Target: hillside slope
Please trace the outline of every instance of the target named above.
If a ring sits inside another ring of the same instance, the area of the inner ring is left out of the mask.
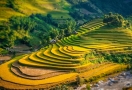
[[[107,0],[90,0],[93,4],[99,8],[103,13],[112,12],[120,13],[121,14],[126,16],[132,14],[131,9],[132,11],[132,6],[131,8],[132,4],[132,0],[113,0],[115,1]]]
[[[117,28],[111,29],[105,26],[101,19],[97,19],[92,21],[81,26],[79,30],[78,29],[78,34],[69,36],[62,39],[56,43],[52,44],[37,51],[32,53],[20,56],[17,57],[1,65],[0,66],[0,86],[2,86],[8,89],[34,89],[38,88],[49,89],[56,87],[57,85],[64,84],[72,82],[77,82],[77,75],[81,78],[85,79],[86,82],[92,82],[89,80],[93,80],[111,74],[122,71],[122,70],[126,69],[128,64],[124,64],[124,61],[129,62],[131,62],[131,55],[132,49],[128,49],[132,47],[132,32],[128,29]],[[120,54],[120,55],[124,54],[121,58],[111,59],[113,57],[110,57],[106,59],[103,55],[104,54],[109,56],[113,54],[116,55]],[[40,71],[42,72],[37,72]]]
[[[0,3],[0,20],[5,20],[12,16],[17,15],[17,16],[20,15],[30,15],[34,13],[41,13],[45,14],[50,13],[54,13],[55,18],[58,14],[62,13],[61,14],[66,16],[69,17],[68,14],[68,10],[65,9],[67,9],[71,6],[70,5],[68,2],[64,1],[63,2],[60,0],[43,0],[45,1],[41,0],[31,0],[33,1],[29,0],[1,0]]]
[[[72,17],[76,19],[77,16],[82,18],[83,16],[84,18],[102,15],[105,13],[111,12],[115,12],[126,16],[132,14],[132,9],[131,4],[132,6],[132,0],[115,0],[111,2],[111,0],[104,0],[106,1],[98,0],[84,0],[80,1],[70,0],[31,0],[33,1],[29,0],[0,0],[0,20],[6,20],[10,17],[16,15],[14,16],[23,15],[30,15],[34,13],[40,13],[45,14],[50,13],[56,18],[61,18],[62,15],[64,19],[65,18],[71,18],[71,15],[70,17],[69,12],[74,13]]]

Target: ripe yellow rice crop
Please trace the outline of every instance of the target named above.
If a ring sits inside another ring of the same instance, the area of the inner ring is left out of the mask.
[[[44,68],[44,67],[48,68],[52,68],[63,69],[72,69],[76,68],[77,65],[78,67],[78,64],[62,64],[52,63],[52,62],[48,64],[46,64],[34,62],[30,60],[27,59],[29,58],[24,58],[26,59],[21,59],[18,61],[20,64],[29,66],[40,67]],[[28,57],[28,56],[27,55],[27,57]]]
[[[51,61],[53,60],[50,61],[44,60],[37,57],[33,56],[35,54],[31,54],[30,56],[30,60],[36,62],[42,63],[45,64],[55,65],[62,66],[60,65],[65,66],[78,66],[78,65],[73,63],[73,60],[68,59],[70,60],[59,60]]]
[[[90,70],[79,75],[82,77],[85,77],[90,78],[94,76],[100,75],[104,73],[105,74],[115,72],[116,69],[117,71],[121,69],[123,70],[127,68],[127,65],[118,64],[112,63],[108,63],[110,64],[106,64],[97,68],[93,69]]]
[[[53,48],[51,49],[51,53],[54,55],[64,58],[69,59],[70,57],[62,53],[58,50],[60,48],[56,46],[58,45],[54,44],[53,43]],[[57,47],[57,48],[56,49],[56,47]]]
[[[82,55],[79,54],[75,54],[66,52],[63,48],[65,47],[60,47],[59,50],[61,52],[64,54],[68,55],[72,57],[77,57]]]
[[[51,53],[52,48],[49,48],[43,52],[42,53],[47,56],[54,59],[62,60],[66,61],[65,60],[67,61],[68,59],[67,58],[63,58],[58,56]]]
[[[81,47],[77,46],[73,46],[73,49],[79,51],[85,51],[83,52],[88,51],[90,51],[88,49]]]
[[[0,66],[0,77],[4,80],[16,83],[20,84],[29,85],[38,85],[43,84],[54,83],[61,82],[71,77],[76,77],[77,75],[77,73],[73,73],[65,74],[61,75],[46,79],[38,80],[31,80],[22,78],[15,75],[10,71],[10,66],[9,65],[15,61],[21,58],[23,56],[18,56],[20,57],[15,58],[10,61],[5,63]]]

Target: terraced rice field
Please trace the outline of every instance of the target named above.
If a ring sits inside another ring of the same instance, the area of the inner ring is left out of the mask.
[[[127,65],[113,63],[108,61],[107,62],[99,63],[93,63],[89,61],[91,60],[95,60],[99,58],[99,57],[94,56],[96,57],[91,56],[88,58],[86,58],[86,54],[90,54],[91,52],[95,50],[101,52],[105,52],[103,51],[109,52],[113,51],[114,52],[124,52],[131,51],[125,49],[132,46],[132,34],[129,32],[125,30],[117,29],[111,29],[107,30],[104,26],[106,24],[103,24],[101,19],[97,19],[92,21],[81,26],[76,35],[72,35],[61,40],[54,44],[52,44],[37,51],[27,55],[19,56],[1,65],[0,66],[0,86],[3,86],[7,88],[16,89],[14,88],[21,89],[34,89],[38,88],[37,86],[47,89],[53,88],[57,85],[66,83],[75,82],[77,76],[89,79],[95,76],[98,76],[104,74],[108,74],[112,72],[114,72],[114,70],[120,70],[121,66],[123,71],[127,66]],[[33,87],[30,86],[35,86]]]
[[[71,6],[68,2],[64,1],[63,3],[63,7],[61,5],[61,0],[32,0],[34,1],[28,0],[14,0],[15,5],[15,9],[11,8],[7,6],[7,1],[9,0],[0,0],[0,21],[6,21],[11,17],[15,15],[16,16],[25,16],[37,13],[40,13],[45,14],[50,13],[53,17],[54,18],[61,18],[61,16],[64,16],[64,18],[73,18],[67,13],[69,13],[68,10],[62,9],[65,8],[67,8]]]

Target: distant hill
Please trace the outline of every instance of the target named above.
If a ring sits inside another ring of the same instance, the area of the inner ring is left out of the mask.
[[[131,10],[132,12],[132,0],[89,0],[96,6],[104,13],[111,12],[109,11],[119,13],[123,15],[128,15],[132,14]]]
[[[62,2],[61,0],[0,0],[0,20],[5,20],[10,17],[15,15],[19,16],[18,15],[24,16],[25,15],[30,15],[34,13],[41,13],[45,14],[49,13],[53,13],[55,17],[59,14],[57,13],[64,15],[68,17],[71,17],[68,14],[68,10],[65,9],[68,9],[71,5],[67,2],[66,1]]]
[[[10,17],[16,15],[14,16],[19,15],[23,16],[26,15],[30,15],[34,13],[40,13],[45,14],[50,13],[56,18],[60,18],[62,15],[65,18],[71,18],[71,15],[70,17],[69,12],[75,13],[77,15],[75,12],[76,10],[80,15],[82,17],[88,17],[102,15],[105,13],[111,12],[115,12],[126,16],[132,14],[132,0],[113,0],[115,1],[107,0],[73,0],[0,0],[0,20],[6,20]],[[72,17],[74,18],[74,14]]]

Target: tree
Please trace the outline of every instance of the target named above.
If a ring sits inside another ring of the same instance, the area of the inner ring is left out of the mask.
[[[65,27],[66,26],[64,33],[65,31],[65,36],[68,36],[72,34],[73,32],[74,31],[75,31],[76,26],[76,22],[72,21],[68,21],[67,19],[66,23]]]
[[[46,18],[47,16],[46,20],[47,18],[46,22],[50,24],[52,23],[52,15],[51,14],[47,14]]]
[[[125,23],[125,21],[122,15],[117,14],[113,14],[111,11],[109,14],[104,16],[103,22],[106,23],[107,23],[108,26],[114,26],[119,27],[123,27]]]
[[[11,25],[11,28],[15,30],[24,30],[29,32],[31,30],[35,28],[36,24],[31,18],[27,17],[18,16],[14,16],[10,18],[9,21]]]
[[[52,15],[51,14],[47,14],[47,18],[51,19],[52,17]]]
[[[132,26],[130,22],[126,22],[126,28],[130,28],[130,30]]]
[[[64,29],[62,29],[59,31],[59,35],[58,38],[60,39],[64,37],[65,33],[64,34]]]
[[[7,30],[1,30],[0,32],[0,36],[1,46],[0,47],[12,47],[13,46],[16,39],[16,37],[14,31],[11,30],[9,26],[8,28],[5,29]]]
[[[54,29],[50,30],[50,35],[52,39],[54,39],[58,37],[59,33],[59,31],[58,30],[53,28]]]
[[[7,6],[14,9],[15,7],[15,5],[14,0],[7,0]]]
[[[8,51],[1,48],[0,49],[0,55],[3,55],[8,54]]]

